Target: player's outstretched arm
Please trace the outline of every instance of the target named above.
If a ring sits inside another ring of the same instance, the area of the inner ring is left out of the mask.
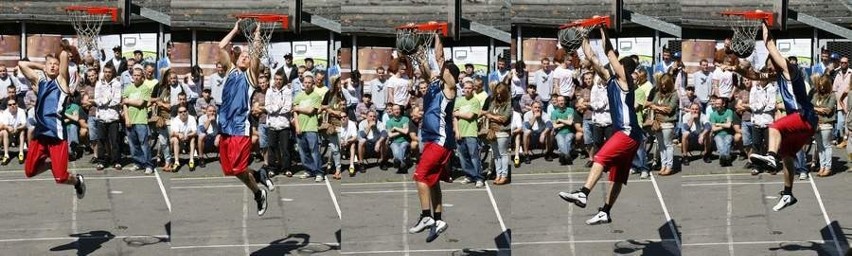
[[[38,63],[27,61],[18,61],[18,69],[26,78],[31,83],[31,87],[34,91],[38,92],[38,87],[39,77],[35,70],[43,70],[43,65]]]
[[[444,58],[444,54],[442,41],[439,34],[438,33],[434,33],[435,51],[435,56],[438,68],[443,67],[443,64],[445,60]]]
[[[596,55],[592,49],[589,41],[588,37],[584,37],[582,43],[582,48],[586,58],[591,64],[598,76],[605,80],[609,80],[610,76],[609,72],[606,71],[602,66]]]
[[[242,20],[243,19],[239,19],[235,24],[231,31],[220,41],[218,45],[219,49],[219,56],[218,61],[226,70],[230,70],[232,63],[229,52],[227,48],[233,38],[239,30],[239,25]]]
[[[250,57],[249,78],[253,87],[257,85],[257,79],[259,76],[260,64],[260,60],[258,55],[254,54],[254,55]],[[254,43],[253,48],[258,50],[261,46],[260,40],[260,30],[261,26],[258,24],[254,32],[253,31]]]
[[[70,93],[69,80],[69,64],[70,56],[68,51],[62,51],[59,56],[59,75],[56,80],[59,87],[65,94]]]
[[[622,91],[627,91],[631,89],[628,87],[627,76],[632,75],[626,73],[623,66],[619,61],[619,57],[617,52],[614,49],[610,41],[605,28],[602,26],[600,27],[601,39],[604,46],[604,51],[609,61],[611,67],[618,81],[617,85],[618,84]]]
[[[776,70],[782,72],[786,79],[792,79],[788,65],[786,60],[781,54],[777,47],[774,39],[771,35],[769,29],[765,23],[762,23],[763,37],[765,44],[770,56],[771,60],[776,66],[781,68],[781,70]]]

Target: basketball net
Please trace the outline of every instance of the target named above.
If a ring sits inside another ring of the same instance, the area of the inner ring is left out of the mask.
[[[734,33],[731,39],[731,44],[730,49],[739,56],[753,52],[757,35],[761,29],[762,19],[749,19],[743,16],[731,15],[726,15],[729,22]]]
[[[94,14],[84,10],[66,10],[66,12],[71,18],[73,27],[77,33],[77,38],[76,40],[79,53],[83,56],[93,53],[99,54],[100,49],[98,43],[99,34],[103,23],[110,16],[107,14]]]
[[[558,35],[558,40],[561,47],[565,49],[566,53],[571,54],[575,51],[581,46],[583,39],[587,37],[589,32],[594,28],[588,27],[577,26],[575,27],[571,27],[559,30]]]
[[[248,52],[251,57],[261,59],[268,56],[268,46],[273,33],[276,26],[280,26],[281,22],[277,21],[270,22],[264,21],[260,21],[254,18],[245,18],[241,24],[240,29],[248,42]],[[255,29],[259,28],[259,32],[257,36],[255,34]]]

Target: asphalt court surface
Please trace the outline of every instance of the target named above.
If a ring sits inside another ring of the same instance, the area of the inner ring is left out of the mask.
[[[90,255],[155,255],[169,250],[170,217],[160,180],[154,175],[145,175],[141,172],[121,171],[97,171],[90,167],[70,163],[69,172],[84,174],[87,187],[86,197],[78,201],[72,185],[56,185],[49,171],[29,179],[25,177],[22,166],[15,162],[0,168],[0,192],[5,196],[0,211],[0,244],[4,255]]]

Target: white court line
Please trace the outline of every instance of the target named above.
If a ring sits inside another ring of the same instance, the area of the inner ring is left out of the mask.
[[[158,171],[155,168],[154,173],[158,183],[158,185],[165,201],[167,207],[170,213],[172,212],[172,209],[171,205],[170,200],[166,191],[163,183]]]
[[[342,220],[342,216],[341,209],[338,203],[338,201],[330,183],[328,180],[329,179],[324,179],[324,182],[328,190],[329,194],[330,195],[336,211],[340,220]]]
[[[143,176],[139,175],[141,176],[118,176],[106,177],[108,176],[100,177],[94,177],[86,176],[85,179],[88,180],[98,180],[121,179],[137,179],[154,178],[154,176]],[[21,179],[0,179],[0,182],[10,182],[31,181],[55,181],[55,179],[51,178],[25,178]]]
[[[512,251],[509,249],[487,248],[467,248],[465,249],[439,249],[417,250],[397,250],[375,251],[360,251],[340,252],[340,255],[348,255],[371,254],[389,254],[412,253],[423,253],[446,252],[453,252],[466,250],[471,251],[499,251],[497,252],[506,251]]]
[[[677,231],[672,222],[672,219],[667,209],[667,207],[662,196],[657,183],[654,177],[656,175],[650,175],[651,181],[658,198],[661,206],[664,212],[668,225],[676,243],[679,249],[681,248],[681,242],[678,236]]]
[[[736,245],[752,245],[769,244],[792,243],[800,243],[804,242],[819,243],[825,243],[831,240],[805,240],[801,241],[755,241],[733,242],[726,242],[704,243],[692,243],[682,244],[686,247],[699,246],[718,246],[731,244]]]
[[[672,239],[659,239],[656,238],[652,239],[632,239],[610,240],[577,240],[579,241],[572,240],[564,241],[566,240],[546,241],[541,241],[519,242],[513,242],[512,245],[540,245],[563,244],[581,244],[604,243],[612,243],[628,241],[628,240],[640,242],[644,241],[653,242],[672,241]]]
[[[683,175],[682,178],[690,178],[709,177],[730,176],[749,176],[752,174],[748,173],[723,173],[721,174],[705,174],[687,175]]]
[[[729,255],[734,256],[734,248],[733,241],[734,243],[732,232],[732,185],[727,185],[727,202],[726,229],[728,244]],[[731,182],[731,176],[726,176],[728,184],[732,183]],[[725,167],[729,174],[730,172],[730,167]]]
[[[403,187],[404,191],[403,196],[403,218],[402,233],[402,237],[405,253],[406,256],[411,255],[409,254],[410,246],[408,240],[408,234],[407,227],[409,220],[408,216],[409,212],[409,204],[408,195],[407,182],[403,183]]]
[[[814,182],[813,177],[810,177],[809,180],[813,189],[815,195],[817,199],[824,218],[826,224],[834,240],[835,246],[839,256],[843,251],[839,243],[838,238],[833,228],[832,228],[830,219],[827,214],[822,198],[821,200],[821,195]]]
[[[574,206],[569,205],[568,214],[568,227],[569,239],[570,243],[569,244],[571,255],[577,255],[576,252],[576,245],[574,242],[575,239],[573,225],[573,218],[574,210],[573,212]],[[573,176],[568,174],[569,178],[569,183],[574,181],[573,180]],[[571,165],[569,166],[569,173],[572,169]]]
[[[516,174],[512,174],[512,176],[540,176],[559,175],[571,175],[588,174],[588,172],[572,172],[568,171],[570,172],[549,173],[528,173]]]
[[[21,173],[21,174],[25,173],[25,170],[21,169],[18,169],[14,170],[4,170],[0,171],[0,174],[8,174]],[[68,171],[91,171],[96,170],[95,168],[67,168]]]
[[[144,238],[153,237],[163,239],[169,239],[168,235],[141,236],[140,236],[119,236],[111,237],[103,236],[81,237],[70,237],[72,236],[64,237],[55,237],[33,238],[28,238],[6,239],[0,239],[0,243],[13,243],[24,242],[47,241],[77,240],[98,239],[112,238],[110,239]]]
[[[415,191],[393,190],[374,190],[370,191],[345,191],[340,193],[343,194],[373,194],[394,193],[408,193],[413,192]],[[486,190],[484,190],[479,188],[477,189],[443,189],[440,191],[445,192],[474,192],[479,191],[481,192]]]
[[[342,186],[361,186],[380,185],[386,185],[407,183],[411,183],[413,181],[401,181],[399,182],[380,182],[360,183],[341,183]]]
[[[170,248],[174,250],[179,249],[192,249],[213,248],[224,248],[239,247],[243,247],[247,244],[241,244],[237,245],[233,244],[222,244],[220,245],[202,245],[180,246],[173,246]],[[255,247],[284,246],[288,247],[295,246],[292,244],[248,244],[249,247]],[[331,246],[339,246],[339,243],[309,243],[309,245],[318,245],[316,244]]]
[[[586,182],[584,181],[553,181],[551,182],[514,182],[510,184],[513,185],[543,185],[562,184],[583,184]],[[628,182],[632,183],[636,183],[651,182],[648,180],[631,180]]]
[[[72,217],[71,229],[73,234],[77,234],[78,232],[77,217],[78,205],[78,201],[76,197],[76,195],[72,195],[72,214],[71,219]]]
[[[741,185],[760,185],[779,184],[783,184],[783,182],[732,182],[728,181],[730,182],[721,182],[699,183],[682,183],[682,185],[680,185],[684,187],[705,186],[720,186]]]
[[[249,243],[247,231],[247,223],[248,207],[247,200],[248,196],[247,191],[249,190],[243,190],[242,197],[243,201],[243,205],[242,228],[242,233],[244,252],[246,256],[250,255]]]
[[[172,186],[171,189],[196,189],[219,188],[244,188],[246,185],[229,184],[231,185],[209,185],[187,186]],[[280,185],[276,184],[275,187],[291,187],[314,186],[322,186],[325,184],[317,183],[309,183],[304,184],[282,184]]]
[[[490,188],[490,187],[486,181],[485,186],[486,190],[488,193],[489,198],[495,212],[500,225],[502,230],[502,235],[507,244],[511,245],[511,240],[508,234],[508,230],[504,222],[500,211],[498,207],[497,206],[496,201]]]

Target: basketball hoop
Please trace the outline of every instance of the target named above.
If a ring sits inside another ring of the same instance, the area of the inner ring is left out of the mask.
[[[110,19],[115,23],[118,18],[118,8],[102,6],[70,6],[65,8],[65,12],[70,16],[73,27],[77,33],[77,45],[79,53],[82,55],[87,52],[99,52],[98,42],[98,38],[102,25],[105,20]]]
[[[593,18],[578,20],[562,25],[558,33],[558,40],[560,45],[565,49],[568,54],[572,53],[581,46],[583,39],[587,37],[590,31],[600,26],[611,27],[611,19],[607,16],[594,16]]]
[[[289,24],[289,18],[287,15],[269,14],[240,14],[235,16],[243,20],[240,24],[240,29],[248,42],[248,52],[251,56],[259,59],[268,56],[268,46],[273,33],[276,27],[280,26],[285,29]],[[258,28],[259,35],[255,38],[255,32]]]
[[[448,24],[445,22],[438,22],[433,21],[429,22],[416,24],[411,23],[401,26],[395,28],[397,32],[396,45],[396,49],[403,55],[409,58],[413,64],[417,65],[419,59],[425,59],[427,50],[433,46],[435,34],[439,33],[444,36],[448,36]]]
[[[722,12],[721,14],[727,18],[734,33],[731,39],[730,49],[738,58],[745,58],[751,55],[754,51],[756,38],[758,33],[761,29],[761,24],[764,23],[771,25],[774,17],[772,13],[757,10],[755,11],[732,11]]]

